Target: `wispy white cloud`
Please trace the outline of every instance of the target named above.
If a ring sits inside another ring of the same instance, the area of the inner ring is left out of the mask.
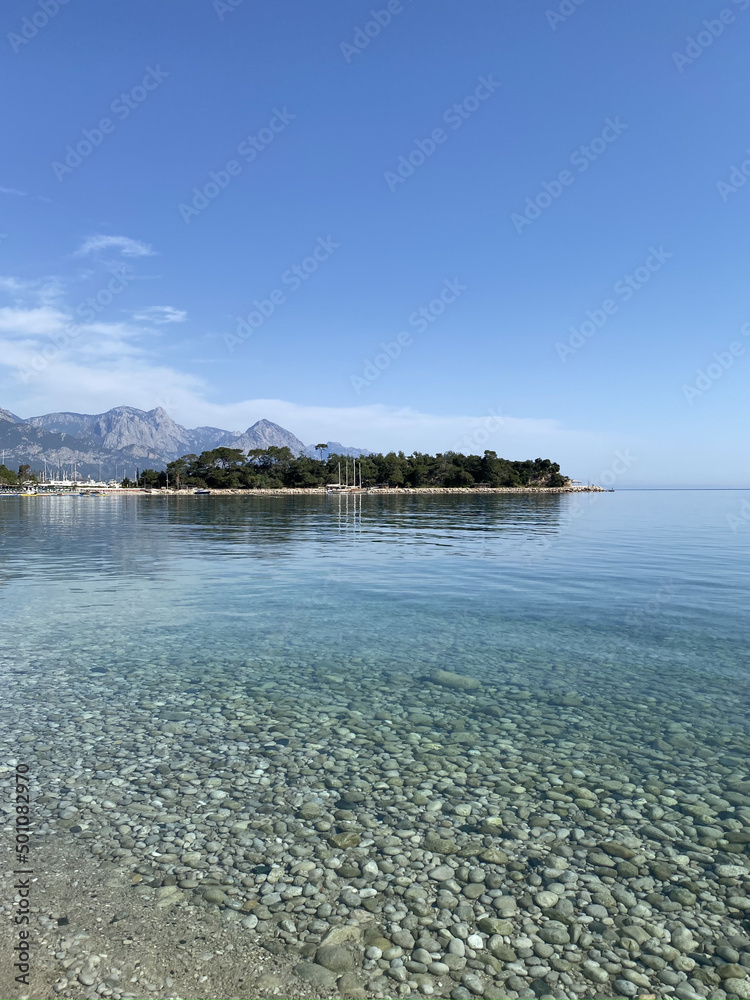
[[[15,294],[19,294],[32,286],[31,283],[23,282],[11,276],[0,276],[0,290]]]
[[[0,331],[14,338],[23,339],[31,337],[50,336],[60,331],[70,318],[66,313],[50,306],[29,309],[13,307],[6,307],[0,308]]]
[[[14,196],[25,197],[27,193],[23,191],[17,189],[0,186],[0,193]]]
[[[0,292],[5,292],[14,298],[16,305],[58,305],[62,303],[65,293],[65,283],[59,278],[53,276],[38,280],[24,281],[11,276],[0,276]]]
[[[159,325],[184,322],[187,318],[187,312],[170,306],[151,306],[133,314],[134,321],[151,323]]]
[[[161,405],[177,421],[188,427],[210,425],[240,431],[264,417],[284,426],[308,443],[330,439],[376,451],[393,450],[439,452],[453,449],[480,453],[488,447],[509,458],[549,457],[561,463],[565,472],[581,476],[591,464],[605,469],[617,444],[604,435],[573,430],[554,420],[477,414],[436,414],[405,407],[395,407],[379,404],[356,407],[311,406],[280,399],[251,399],[230,403],[211,401],[210,388],[203,379],[159,363],[136,343],[137,330],[125,324],[95,324],[81,327],[81,335],[29,380],[21,381],[18,370],[29,370],[38,354],[38,340],[0,340],[0,386],[4,406],[19,412],[44,412],[74,408],[80,412],[102,412],[116,405],[127,404],[148,410]],[[25,329],[46,329],[41,316],[36,328],[28,317]],[[17,381],[2,377],[3,365],[9,374],[15,369]]]
[[[374,450],[394,450],[440,452],[452,449],[481,453],[488,447],[510,458],[528,458],[543,454],[557,460],[563,452],[568,455],[598,452],[605,456],[611,446],[602,435],[570,429],[556,420],[498,415],[501,409],[499,404],[486,414],[435,414],[414,409],[380,404],[347,407],[302,405],[281,399],[254,399],[230,404],[210,402],[207,398],[195,398],[191,400],[175,398],[171,415],[180,422],[189,426],[205,424],[239,430],[264,417],[289,429],[306,442],[333,440]]]
[[[333,440],[378,451],[396,450],[438,452],[450,449],[479,452],[488,447],[509,458],[550,457],[562,464],[564,471],[581,477],[592,464],[607,468],[616,445],[605,435],[574,430],[552,419],[499,415],[503,400],[494,401],[494,412],[467,414],[436,414],[411,408],[376,404],[357,406],[309,406],[282,399],[256,398],[227,403],[216,396],[208,380],[167,365],[156,355],[154,325],[183,322],[187,314],[173,306],[150,306],[132,313],[127,321],[115,322],[68,299],[72,285],[54,277],[32,282],[0,277],[0,292],[6,292],[6,305],[0,308],[0,400],[3,406],[22,413],[72,409],[96,414],[124,402],[147,410],[160,405],[184,426],[212,425],[241,431],[263,416],[289,429],[306,442]],[[112,248],[129,257],[150,256],[151,248],[128,238],[99,236],[86,241],[78,254],[88,254]]]
[[[80,412],[101,412],[124,402],[147,410],[161,404],[177,421],[189,427],[209,425],[242,431],[262,416],[286,427],[307,443],[332,439],[371,450],[442,451],[451,449],[480,452],[488,447],[509,458],[550,457],[562,463],[565,471],[579,474],[584,461],[599,455],[604,469],[614,446],[604,435],[573,430],[554,420],[502,415],[500,399],[491,412],[472,414],[435,414],[410,408],[375,404],[359,406],[311,406],[280,399],[249,399],[231,403],[214,401],[207,381],[162,363],[153,352],[153,328],[141,318],[152,310],[143,310],[128,322],[113,322],[99,317],[80,323],[76,310],[38,302],[32,308],[17,305],[0,308],[0,392],[3,405],[18,412],[46,412],[74,408]],[[20,291],[14,279],[5,279],[7,291]],[[32,286],[30,294],[38,294],[40,289]]]
[[[76,253],[82,256],[104,250],[117,249],[123,256],[130,257],[152,256],[156,253],[151,246],[140,241],[123,236],[96,235],[88,238]]]

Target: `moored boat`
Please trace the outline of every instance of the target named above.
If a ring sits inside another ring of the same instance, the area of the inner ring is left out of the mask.
[[[353,484],[349,485],[349,467],[348,460],[345,464],[345,482],[341,483],[341,465],[339,461],[338,466],[338,482],[334,484],[325,485],[327,494],[339,494],[362,493],[367,492],[362,485],[361,462],[359,469],[359,483],[357,483],[357,465],[356,458],[353,462]]]

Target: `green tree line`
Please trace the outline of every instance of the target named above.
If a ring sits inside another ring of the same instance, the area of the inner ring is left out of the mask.
[[[37,477],[32,473],[29,465],[20,465],[17,474],[3,464],[0,464],[0,488],[14,487],[21,485],[26,482],[38,482]]]
[[[352,459],[331,454],[326,460],[303,456],[295,457],[287,447],[251,450],[247,455],[238,449],[218,448],[197,455],[189,454],[168,464],[165,471],[145,470],[138,477],[138,486],[186,488],[192,487],[221,488],[285,488],[317,487],[337,482],[340,462],[343,478],[345,463],[349,461],[349,480],[352,481]],[[468,487],[483,485],[495,487],[564,486],[568,481],[560,472],[559,465],[547,459],[512,461],[498,457],[494,451],[485,451],[482,456],[448,452],[434,456],[417,452],[407,456],[403,452],[371,455],[357,460],[358,481],[361,467],[362,486],[421,487]]]

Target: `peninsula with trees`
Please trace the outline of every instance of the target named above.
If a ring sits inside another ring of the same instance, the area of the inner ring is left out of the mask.
[[[206,488],[214,490],[272,489],[276,490],[321,488],[338,481],[340,470],[354,460],[335,454],[325,454],[326,445],[317,445],[321,457],[295,456],[288,447],[243,450],[223,447],[184,456],[167,464],[165,471],[147,469],[139,473],[137,482],[126,481],[122,484],[149,488],[170,487],[174,489]],[[452,451],[434,455],[416,452],[408,456],[403,453],[369,454],[357,459],[357,473],[364,487],[397,488],[513,488],[558,489],[572,486],[571,480],[561,474],[559,465],[548,459],[513,461],[498,457],[494,451],[486,451],[481,455],[467,455]]]

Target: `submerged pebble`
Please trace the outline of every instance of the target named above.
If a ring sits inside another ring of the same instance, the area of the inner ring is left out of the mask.
[[[253,642],[240,650],[224,619],[211,624],[201,649],[177,611],[175,621],[145,629],[138,644],[101,639],[74,640],[52,658],[23,642],[1,661],[8,704],[24,708],[5,728],[34,775],[36,834],[68,839],[132,881],[132,892],[163,908],[194,907],[196,925],[209,908],[293,961],[297,975],[313,991],[343,995],[466,997],[673,997],[750,998],[750,786],[747,717],[732,669],[679,674],[646,657],[635,686],[615,646],[573,658],[552,648],[525,648],[522,635],[502,649],[478,630],[469,616],[454,638],[460,653],[445,649],[444,635],[388,650],[366,634],[313,640],[278,617],[249,628]],[[100,981],[82,966],[68,977],[88,988]],[[54,711],[39,698],[40,681],[55,694]],[[2,764],[6,784],[13,765]]]

